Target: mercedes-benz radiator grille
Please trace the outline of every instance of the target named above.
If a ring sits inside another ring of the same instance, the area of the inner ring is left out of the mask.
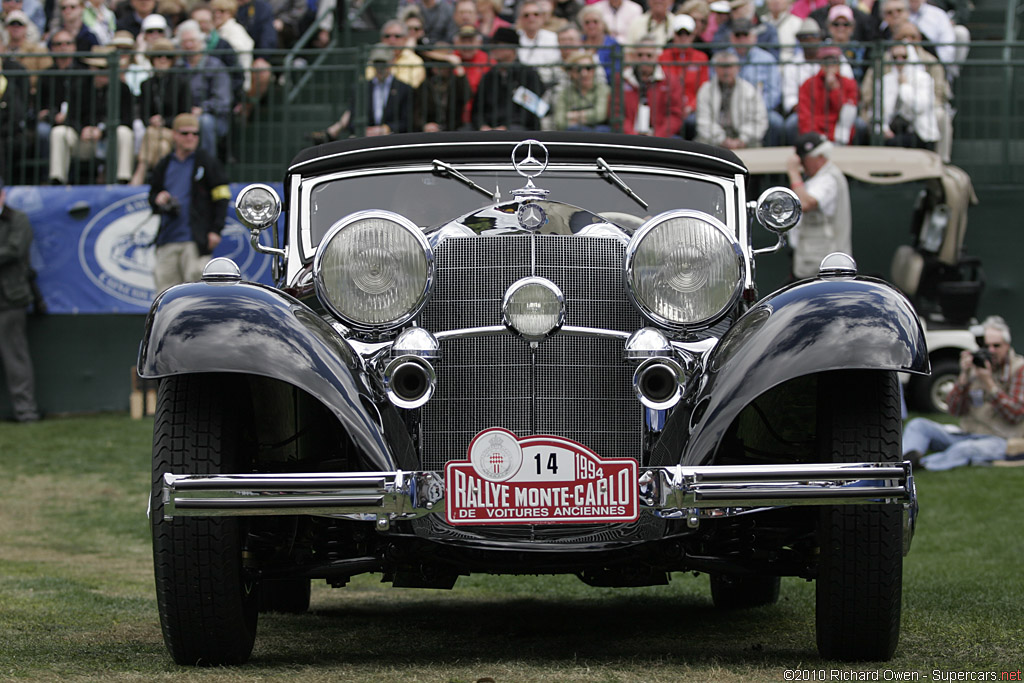
[[[445,339],[441,344],[441,357],[435,364],[437,387],[433,398],[422,408],[422,466],[440,470],[447,461],[465,458],[470,440],[481,430],[495,426],[509,429],[518,435],[553,434],[580,442],[604,457],[639,457],[643,411],[632,390],[633,367],[622,360],[623,340],[557,333],[532,351],[527,343],[508,332],[503,334]],[[436,249],[436,279],[433,297],[421,316],[420,324],[431,332],[501,325],[501,299],[511,283],[533,274],[553,281],[563,292],[567,306],[566,325],[631,332],[644,325],[625,293],[622,270],[624,247],[614,239],[544,235],[449,238]]]

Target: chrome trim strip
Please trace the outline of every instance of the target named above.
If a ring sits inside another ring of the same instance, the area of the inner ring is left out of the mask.
[[[666,467],[641,468],[637,483],[640,506],[668,518],[724,517],[748,513],[750,509],[803,505],[901,504],[916,511],[916,494],[909,462],[789,465]],[[164,474],[162,492],[165,516],[239,516],[296,514],[352,516],[358,519],[376,519],[378,528],[387,528],[391,521],[444,513],[445,483],[441,472],[397,472],[196,475]]]
[[[477,328],[467,328],[437,332],[433,335],[439,340],[456,339],[469,337],[502,334],[512,334],[506,326],[486,326]],[[556,334],[566,334],[578,336],[587,336],[614,339],[628,340],[633,333],[613,330],[573,326],[562,326]]]

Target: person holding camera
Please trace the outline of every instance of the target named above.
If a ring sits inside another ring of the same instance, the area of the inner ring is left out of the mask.
[[[198,280],[213,251],[220,242],[231,194],[226,174],[218,160],[199,148],[199,118],[190,113],[182,113],[173,118],[173,150],[157,163],[152,172],[149,202],[154,212],[160,214],[160,225],[154,241],[156,246],[155,285],[158,293],[173,285]]]
[[[1024,359],[1012,350],[1010,328],[1000,316],[991,316],[983,322],[983,346],[976,352],[962,350],[960,358],[960,374],[947,400],[950,414],[960,417],[960,430],[951,430],[949,425],[940,424],[926,418],[914,418],[906,425],[903,435],[904,458],[929,470],[946,470],[965,465],[984,465],[1007,457],[1007,440],[1024,438]]]

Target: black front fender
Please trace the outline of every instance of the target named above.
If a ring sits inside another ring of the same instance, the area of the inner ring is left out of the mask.
[[[363,370],[361,360],[343,338],[306,305],[269,287],[250,283],[212,283],[200,282],[176,286],[165,291],[154,301],[148,317],[139,356],[138,371],[143,378],[157,378],[190,373],[236,372],[274,378],[298,387],[321,401],[337,418],[370,461],[382,470],[390,471],[396,468],[392,451],[363,402],[371,401],[368,388],[359,381]]]
[[[814,373],[838,370],[868,369],[925,373],[930,371],[923,329],[911,304],[901,293],[882,281],[866,278],[805,281],[782,290],[758,302],[731,328],[710,357],[706,374],[696,397],[690,435],[682,454],[682,464],[704,464],[711,458],[729,425],[747,404],[770,389],[792,379]]]

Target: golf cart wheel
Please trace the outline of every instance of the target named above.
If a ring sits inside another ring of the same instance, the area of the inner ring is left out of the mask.
[[[246,393],[232,390],[235,379],[212,375],[170,377],[160,381],[154,431],[151,513],[156,590],[162,631],[167,648],[177,664],[209,666],[244,664],[253,648],[257,624],[258,586],[242,567],[246,522],[236,517],[179,517],[164,519],[161,494],[164,473],[216,474],[244,471],[248,460],[243,443],[250,423],[238,401]]]
[[[825,507],[821,509],[818,532],[820,553],[816,592],[816,628],[819,653],[825,659],[845,661],[887,661],[892,657],[899,640],[902,586],[902,518],[900,505],[847,505]],[[901,456],[901,426],[898,381],[895,373],[874,371],[848,371],[824,374],[819,381],[819,437],[823,461],[838,463],[863,461],[898,462]]]
[[[776,576],[738,576],[718,574],[712,574],[710,578],[712,598],[716,608],[723,609],[745,609],[771,605],[778,601],[780,588],[780,578]]]
[[[932,360],[932,370],[929,376],[914,376],[910,381],[908,386],[911,403],[919,410],[932,413],[948,413],[948,396],[956,382],[960,372],[959,361],[955,358],[940,358]]]

